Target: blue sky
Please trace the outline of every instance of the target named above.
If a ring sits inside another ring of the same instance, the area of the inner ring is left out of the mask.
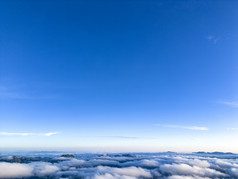
[[[18,1],[0,1],[0,136],[1,148],[23,149],[55,149],[97,151],[192,151],[203,150],[238,151],[238,145],[231,140],[238,137],[238,85],[237,81],[238,69],[238,33],[238,1],[230,1],[103,1],[30,1],[26,0]]]

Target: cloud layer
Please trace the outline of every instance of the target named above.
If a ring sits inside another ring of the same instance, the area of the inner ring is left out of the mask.
[[[0,178],[27,178],[36,177],[59,178],[74,178],[97,179],[153,179],[157,178],[168,179],[202,179],[200,178],[208,179],[217,178],[215,179],[224,178],[238,178],[238,162],[236,159],[238,156],[233,154],[208,154],[204,153],[190,154],[164,153],[159,154],[129,154],[105,155],[87,154],[75,155],[75,158],[68,158],[63,156],[39,157],[28,157],[24,156],[20,157],[6,156],[0,156]]]

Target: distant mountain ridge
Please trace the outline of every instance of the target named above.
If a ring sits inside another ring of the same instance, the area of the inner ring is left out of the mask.
[[[235,155],[235,153],[227,152],[216,152],[218,151],[214,152],[208,152],[201,151],[197,152],[193,152],[193,154],[204,154],[217,155]]]

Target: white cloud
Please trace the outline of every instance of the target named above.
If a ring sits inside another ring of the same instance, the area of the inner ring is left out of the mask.
[[[96,174],[94,177],[94,179],[136,179],[138,178],[134,177],[122,175],[115,174],[113,175],[109,173],[105,173],[107,174],[99,175],[101,174]]]
[[[205,131],[210,130],[206,127],[198,126],[187,126],[173,125],[165,125],[155,124],[155,126],[158,126],[170,128],[176,128],[185,129],[192,130]]]
[[[143,159],[145,160],[142,160],[142,165],[152,167],[156,167],[160,164],[156,161],[154,160]]]
[[[58,132],[50,132],[48,133],[44,133],[38,135],[46,136],[50,136],[58,134]]]
[[[196,159],[193,160],[189,159],[188,162],[190,165],[197,166],[203,168],[209,168],[210,166],[211,165],[207,162],[209,161]]]
[[[47,137],[58,134],[58,132],[54,132],[42,133],[21,133],[7,132],[0,132],[0,136],[47,136]]]
[[[71,167],[76,167],[80,166],[86,162],[84,160],[72,159],[70,160],[64,161],[57,164],[57,166],[63,170],[67,170]]]
[[[98,168],[97,166],[99,173],[104,173],[104,174],[108,173],[112,175],[116,175],[115,174],[119,175],[123,175],[133,177],[139,177],[148,178],[152,178],[151,174],[150,173],[150,172],[145,169],[138,167],[131,166],[133,167],[119,168],[109,167],[99,166]]]
[[[28,165],[31,166],[33,169],[34,176],[42,176],[40,177],[51,175],[55,173],[60,170],[60,168],[50,163],[42,162],[34,162]]]
[[[213,169],[207,168],[201,168],[197,166],[191,166],[187,164],[166,164],[161,166],[160,167],[161,171],[167,173],[169,173],[173,175],[177,175],[194,176],[194,175],[201,176],[223,176],[223,177],[227,175]]]
[[[32,176],[33,169],[28,165],[26,164],[9,163],[6,162],[1,162],[0,165],[0,178],[16,178],[27,177]]]
[[[0,135],[7,136],[29,136],[34,134],[32,133],[19,133],[5,132],[0,132]]]

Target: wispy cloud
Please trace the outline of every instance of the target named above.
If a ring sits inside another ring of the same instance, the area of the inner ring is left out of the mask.
[[[18,93],[14,92],[3,86],[0,86],[0,98],[5,99],[28,99],[31,97]]]
[[[177,128],[191,130],[205,131],[210,130],[206,127],[196,126],[188,126],[174,125],[167,125],[155,124],[155,126],[163,127],[172,128]]]
[[[238,131],[238,128],[226,128],[229,130]]]
[[[223,104],[233,107],[237,108],[238,106],[238,101],[226,101],[224,102],[220,102]]]
[[[54,132],[42,133],[20,133],[6,132],[0,132],[0,136],[46,136],[47,137],[58,134],[58,132]]]
[[[116,136],[110,135],[112,136],[85,136],[83,137],[90,138],[107,138],[122,139],[126,139],[130,140],[139,139],[157,139],[154,137],[140,136],[128,136],[114,135]]]
[[[209,35],[211,36],[208,36],[206,37],[208,41],[213,42],[215,45],[217,43],[219,39],[217,37],[213,36]]]
[[[114,138],[127,139],[139,139],[142,137],[128,136],[104,136],[102,137],[110,138]]]
[[[35,93],[29,92],[29,88],[28,91],[24,90],[21,89],[23,88],[16,87],[12,87],[0,86],[0,99],[20,99],[18,100],[26,99],[30,100],[39,99],[50,99],[58,97],[55,95],[49,94],[51,95],[40,95],[39,93]],[[30,91],[32,91],[31,89]]]
[[[147,137],[133,136],[102,136],[108,138],[112,138],[125,139],[156,139],[152,137]]]
[[[55,135],[59,133],[60,132],[49,132],[48,133],[38,134],[40,135],[49,137],[47,136],[50,136]]]

